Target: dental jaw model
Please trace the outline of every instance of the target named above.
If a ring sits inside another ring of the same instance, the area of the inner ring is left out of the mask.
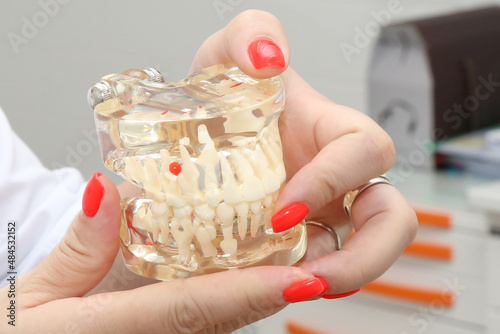
[[[217,65],[205,69],[179,82],[165,83],[160,73],[153,69],[133,70],[106,76],[89,90],[89,103],[94,109],[102,156],[106,167],[142,189],[142,196],[122,199],[123,212],[121,232],[122,250],[127,267],[140,275],[165,280],[258,265],[290,265],[301,259],[306,247],[305,225],[300,224],[282,233],[274,233],[270,225],[275,203],[286,177],[278,128],[278,118],[284,106],[283,85],[279,77],[259,80],[247,76],[235,67]]]

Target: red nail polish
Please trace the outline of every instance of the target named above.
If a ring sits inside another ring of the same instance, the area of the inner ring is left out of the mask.
[[[101,173],[97,172],[92,176],[88,182],[83,195],[82,204],[82,209],[85,215],[89,217],[94,217],[99,209],[102,198],[104,194],[104,188],[100,181]]]
[[[283,291],[283,297],[285,301],[294,303],[303,301],[308,300],[315,297],[321,296],[324,291],[328,291],[329,287],[325,280],[321,279],[317,277],[314,277],[294,284],[290,286]]]
[[[282,232],[291,228],[303,221],[307,215],[309,211],[308,207],[302,203],[294,203],[282,209],[273,216],[271,220],[273,231],[276,233]]]
[[[359,289],[339,294],[333,294],[323,295],[322,298],[327,299],[335,299],[347,297],[352,295],[360,291],[360,289]]]
[[[266,67],[270,67],[285,68],[285,61],[283,53],[280,49],[274,42],[269,39],[262,38],[254,41],[249,45],[248,50],[249,55],[251,60],[253,64],[256,69],[260,69]]]

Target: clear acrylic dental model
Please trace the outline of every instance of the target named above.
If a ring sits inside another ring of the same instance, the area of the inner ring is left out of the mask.
[[[215,65],[177,82],[165,83],[160,73],[154,69],[132,70],[106,76],[89,90],[89,103],[93,107],[103,160],[107,168],[143,189],[141,197],[122,199],[123,213],[120,235],[125,263],[129,269],[143,276],[164,280],[260,265],[292,265],[301,258],[306,248],[305,224],[300,224],[282,233],[274,233],[271,226],[274,204],[286,178],[278,126],[278,118],[284,106],[283,85],[279,77],[268,79],[253,79],[234,67]]]

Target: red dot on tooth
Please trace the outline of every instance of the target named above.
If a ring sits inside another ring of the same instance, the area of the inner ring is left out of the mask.
[[[169,166],[169,171],[173,174],[177,176],[182,170],[182,169],[181,165],[177,162],[172,162]]]

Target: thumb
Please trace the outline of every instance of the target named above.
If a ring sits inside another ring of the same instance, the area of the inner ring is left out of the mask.
[[[64,237],[38,267],[20,278],[20,289],[25,297],[31,294],[36,295],[36,298],[25,298],[25,300],[35,300],[38,305],[56,299],[84,295],[99,283],[109,270],[117,253],[119,245],[119,234],[121,210],[119,193],[114,184],[99,173],[95,173],[89,180],[84,193],[82,203],[82,211],[75,219]]]
[[[190,71],[192,73],[212,65],[234,63],[245,73],[253,78],[266,78],[278,75],[286,69],[289,61],[289,48],[287,38],[281,25],[277,18],[269,13],[257,10],[249,10],[238,15],[224,28],[208,38],[199,49],[193,61]]]

